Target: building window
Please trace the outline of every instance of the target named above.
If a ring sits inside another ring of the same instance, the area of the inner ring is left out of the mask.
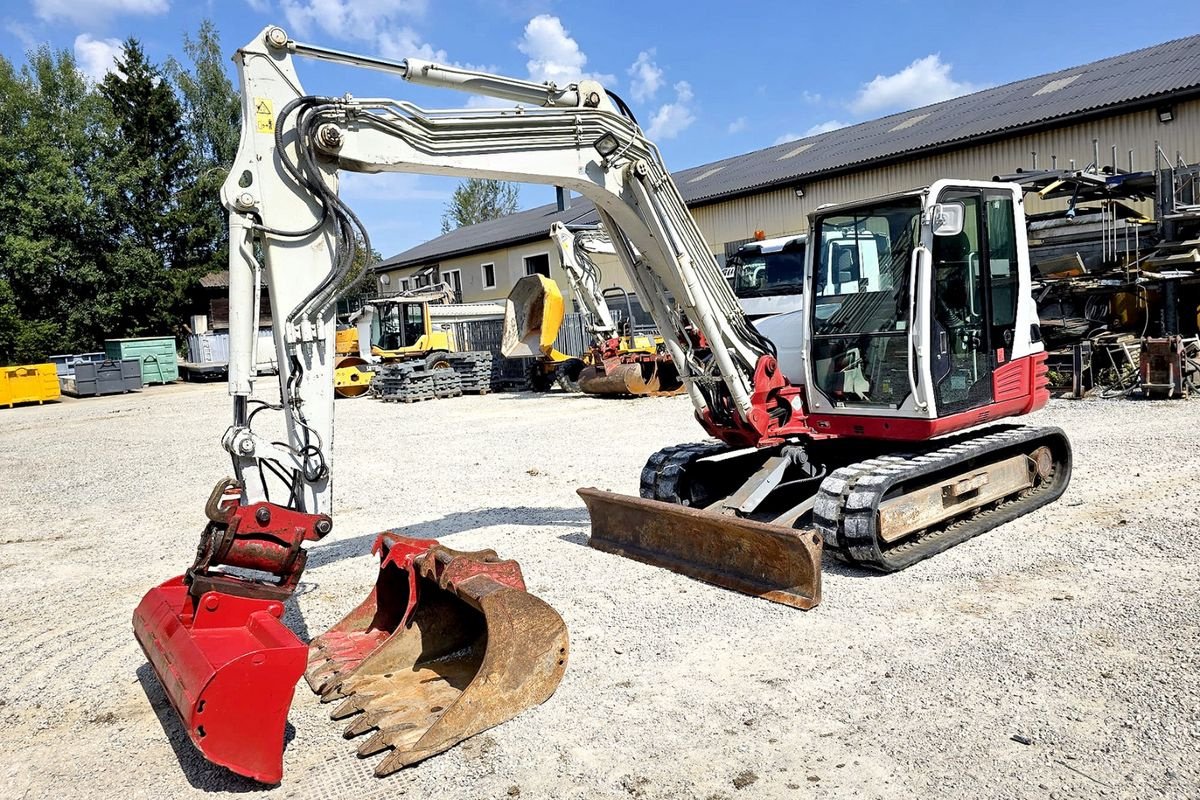
[[[494,263],[481,264],[482,279],[483,289],[496,288],[495,267]]]
[[[403,291],[409,291],[411,288],[410,279],[401,279],[400,284],[400,289]]]
[[[525,273],[527,275],[539,274],[549,278],[550,276],[550,268],[549,255],[545,253],[524,257]]]
[[[453,290],[455,297],[455,302],[462,302],[462,291],[461,270],[455,269],[453,270],[446,270],[441,273],[443,282],[448,285]]]

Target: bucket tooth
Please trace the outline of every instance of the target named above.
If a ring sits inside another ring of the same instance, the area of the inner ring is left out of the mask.
[[[376,755],[391,748],[386,735],[382,732],[377,732],[361,744],[356,751],[357,757],[364,758]]]
[[[345,730],[343,736],[347,739],[353,738],[369,732],[377,727],[373,718],[373,714],[365,713],[357,716]]]
[[[308,673],[309,685],[329,699],[335,695],[343,700],[330,716],[341,720],[360,714],[345,730],[346,739],[377,731],[357,748],[361,757],[391,750],[375,771],[381,776],[444,751],[460,741],[512,718],[523,710],[547,700],[560,682],[568,655],[567,631],[560,616],[547,604],[526,592],[517,563],[498,559],[494,552],[457,553],[428,540],[415,540],[387,532],[375,543],[382,561],[375,588],[361,605],[311,645]]]
[[[363,711],[361,698],[351,696],[346,699],[330,714],[330,718],[335,721],[344,719],[359,713]]]

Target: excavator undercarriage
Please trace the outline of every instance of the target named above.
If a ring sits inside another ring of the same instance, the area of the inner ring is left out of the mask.
[[[592,520],[591,546],[677,571],[708,582],[800,608],[810,608],[820,602],[820,563],[822,550],[852,565],[884,572],[897,571],[1050,503],[1061,495],[1070,479],[1070,445],[1061,429],[1004,425],[918,444],[899,452],[880,443],[815,442],[808,446],[737,450],[719,442],[678,445],[654,453],[641,473],[640,499],[591,489],[580,490]]]

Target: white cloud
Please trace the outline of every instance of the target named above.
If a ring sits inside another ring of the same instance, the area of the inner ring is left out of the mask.
[[[38,41],[32,32],[29,26],[12,20],[7,20],[4,25],[5,30],[21,42],[26,49],[32,49],[37,45]]]
[[[731,134],[739,133],[747,129],[748,125],[748,120],[744,115],[729,123],[727,130]]]
[[[306,37],[323,34],[339,39],[366,43],[373,52],[394,60],[412,57],[441,62],[448,60],[446,51],[432,46],[409,24],[411,20],[423,16],[427,8],[427,0],[281,0],[281,7],[288,26],[297,36]],[[265,0],[246,0],[257,11]]]
[[[78,35],[74,41],[74,53],[79,70],[91,80],[99,83],[109,71],[114,71],[116,58],[121,54],[122,44],[120,40],[114,38],[104,39],[97,39],[86,33]]]
[[[635,62],[628,68],[627,73],[631,76],[630,91],[631,97],[638,102],[645,102],[653,99],[657,92],[664,82],[664,73],[653,60],[656,51],[652,50],[640,52]]]
[[[116,15],[127,14],[153,15],[166,13],[169,8],[169,0],[33,0],[33,9],[36,16],[45,21],[63,19],[82,24],[104,21]]]
[[[244,0],[251,9],[259,13],[265,13],[271,9],[271,4],[270,0]]]
[[[778,145],[797,140],[804,137],[802,134],[791,132],[787,132],[782,134],[774,140],[773,145]]]
[[[383,57],[398,60],[411,57],[438,62],[446,62],[448,58],[445,50],[435,48],[428,43],[423,41],[417,32],[410,27],[404,26],[395,30],[385,30],[379,31],[376,40],[378,51]]]
[[[381,201],[422,200],[444,201],[449,199],[451,192],[441,189],[430,188],[422,184],[424,176],[407,173],[387,173],[371,174],[348,172],[341,172],[339,191],[342,196],[355,201],[377,200]]]
[[[937,102],[973,92],[984,87],[954,80],[951,76],[952,65],[941,61],[939,54],[932,54],[923,58],[915,60],[901,71],[891,75],[878,75],[860,88],[856,97],[849,105],[850,109],[857,114],[901,111]]]
[[[380,33],[400,24],[398,20],[402,18],[417,18],[425,13],[427,6],[426,0],[281,0],[281,6],[288,24],[300,36],[310,36],[318,28],[337,38],[347,40],[372,41]]]
[[[686,81],[680,81],[673,86],[677,96],[673,102],[662,105],[655,114],[647,130],[647,134],[652,140],[673,139],[696,120],[691,106],[694,96],[690,84]]]
[[[811,92],[807,90],[803,90],[800,96],[802,101],[812,104],[820,103],[822,99],[822,95],[819,93]]]
[[[610,86],[615,83],[615,76],[586,73],[584,69],[588,59],[577,43],[569,34],[558,17],[542,14],[532,18],[525,28],[523,37],[517,48],[528,57],[527,69],[532,80],[540,82],[551,81],[560,86],[575,82],[582,78],[590,78]]]
[[[851,123],[848,123],[836,120],[829,120],[812,126],[805,131],[804,136],[813,136],[846,127]]]

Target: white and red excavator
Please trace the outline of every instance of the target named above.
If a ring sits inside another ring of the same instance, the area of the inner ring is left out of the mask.
[[[954,180],[882,198],[817,210],[810,218],[802,308],[750,323],[660,158],[622,100],[589,79],[565,86],[500,77],[416,59],[395,62],[303,44],[270,26],[236,54],[244,112],[240,150],[222,194],[230,223],[230,384],[234,421],[222,440],[235,476],[214,488],[197,559],[185,574],[150,590],[134,614],[135,633],[193,741],[206,758],[268,783],[280,780],[284,722],[300,674],[351,723],[346,736],[370,733],[359,755],[390,751],[376,771],[384,773],[426,758],[549,697],[566,667],[567,635],[560,616],[524,589],[517,564],[387,532],[376,543],[382,565],[371,595],[334,628],[305,645],[280,619],[304,567],[304,543],[325,537],[332,528],[334,307],[350,276],[360,222],[337,194],[338,172],[410,172],[556,185],[589,197],[642,305],[653,318],[709,442],[671,447],[651,456],[641,474],[641,498],[581,489],[592,518],[592,545],[792,606],[810,608],[819,602],[822,552],[881,572],[900,569],[1055,500],[1070,480],[1070,446],[1060,429],[987,424],[1035,411],[1047,402],[1045,359],[1030,284],[1021,189],[1011,184]],[[401,99],[308,95],[293,68],[297,56],[385,71],[411,82],[485,94],[522,105],[507,109],[427,111]],[[280,386],[277,403],[253,398],[258,296],[265,281],[274,310]],[[518,328],[541,325],[543,303],[534,295],[513,314]],[[275,441],[254,429],[257,416],[282,414],[287,441]]]

